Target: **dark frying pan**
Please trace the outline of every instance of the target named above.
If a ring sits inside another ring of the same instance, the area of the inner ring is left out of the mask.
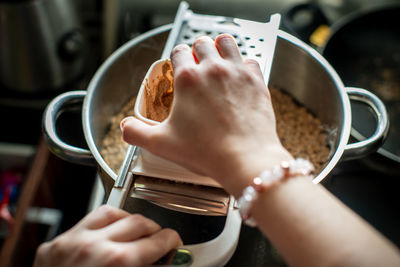
[[[367,89],[381,98],[387,109],[391,126],[387,139],[383,145],[377,152],[393,164],[400,163],[400,27],[398,27],[398,21],[400,17],[400,5],[392,5],[355,12],[345,17],[330,27],[331,31],[330,36],[324,45],[320,47],[320,51],[338,73],[346,86],[354,86]],[[354,104],[353,113],[353,128],[352,135],[359,140],[373,133],[375,123],[374,117],[360,107]],[[290,16],[302,9],[307,9],[314,18],[313,23],[326,22],[321,11],[314,5],[304,5],[288,12]],[[299,34],[303,37],[310,34],[312,27],[303,27]],[[314,29],[316,29],[318,25],[314,25]]]

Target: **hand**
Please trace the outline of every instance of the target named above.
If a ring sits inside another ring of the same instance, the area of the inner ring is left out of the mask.
[[[170,229],[163,229],[153,221],[138,214],[129,214],[128,212],[104,205],[89,214],[76,225],[68,231],[49,242],[42,244],[38,249],[34,265],[35,267],[48,266],[55,266],[59,267],[66,266],[131,266],[146,266],[155,262],[174,248],[182,245],[182,241],[177,233]]]
[[[275,119],[268,89],[265,85],[261,71],[256,61],[250,60],[243,60],[235,41],[230,35],[224,34],[216,37],[215,44],[210,37],[201,37],[193,43],[193,52],[187,45],[179,45],[172,51],[171,58],[174,71],[174,100],[169,117],[157,126],[150,126],[132,117],[124,119],[121,124],[124,141],[144,148],[155,154],[173,161],[195,172],[214,178],[230,192],[235,195],[240,195],[242,189],[248,184],[250,179],[259,174],[262,170],[291,158],[290,154],[282,147],[276,132]]]

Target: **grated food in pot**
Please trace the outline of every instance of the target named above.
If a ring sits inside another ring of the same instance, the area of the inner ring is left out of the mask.
[[[127,143],[123,141],[121,132],[120,127],[120,123],[122,119],[128,116],[133,116],[133,111],[136,97],[129,101],[124,105],[119,113],[111,117],[109,128],[102,142],[102,146],[100,150],[100,153],[107,164],[114,172],[118,173],[120,167],[122,163],[126,153],[128,147]]]
[[[330,147],[328,141],[328,135],[324,129],[320,120],[315,116],[305,107],[297,103],[293,97],[279,89],[273,88],[270,91],[276,119],[277,132],[283,146],[296,158],[298,157],[310,160],[314,164],[316,174],[320,173],[329,160],[330,154]]]
[[[308,159],[313,163],[317,174],[321,171],[329,160],[330,154],[330,148],[328,143],[327,134],[318,118],[311,113],[307,108],[297,103],[293,97],[279,89],[271,88],[270,92],[277,123],[277,132],[283,146],[295,157],[300,157]],[[102,148],[100,152],[104,159],[111,169],[118,173],[128,146],[122,139],[120,127],[120,122],[124,117],[133,115],[133,110],[135,98],[129,101],[121,110],[120,112],[111,118],[109,130],[103,139]]]

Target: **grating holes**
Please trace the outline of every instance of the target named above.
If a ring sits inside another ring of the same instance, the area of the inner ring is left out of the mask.
[[[232,34],[232,35],[236,40],[238,37],[238,35],[236,34]]]
[[[200,31],[197,29],[192,29],[193,34],[194,33],[198,33]]]
[[[246,57],[247,53],[246,51],[242,51],[241,53],[244,57],[245,55]]]
[[[248,36],[245,37],[246,40],[250,40],[251,38]]]
[[[237,43],[238,47],[242,47],[242,43]]]
[[[260,42],[264,42],[264,39],[262,38],[259,39]]]
[[[212,31],[207,31],[205,32],[207,35],[211,35],[212,33]]]
[[[255,45],[251,45],[248,47],[252,48],[255,48]]]
[[[190,39],[190,36],[189,35],[185,35],[182,37],[186,40]]]
[[[257,57],[261,57],[262,56],[261,53],[258,53],[254,55]]]

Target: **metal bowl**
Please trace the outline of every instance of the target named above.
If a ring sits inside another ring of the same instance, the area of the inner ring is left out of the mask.
[[[68,92],[54,99],[49,105],[44,116],[44,130],[49,148],[60,157],[70,161],[86,164],[97,164],[107,193],[111,190],[117,175],[106,163],[99,152],[112,116],[118,113],[126,102],[137,94],[145,74],[152,63],[160,58],[167,38],[172,25],[166,25],[148,32],[128,42],[113,53],[102,65],[91,80],[87,91]],[[378,149],[386,138],[388,127],[388,121],[385,107],[377,97],[366,90],[355,88],[346,88],[335,71],[323,57],[304,42],[285,32],[279,31],[275,55],[271,73],[269,85],[274,87],[283,88],[315,114],[329,131],[332,154],[329,161],[323,170],[314,178],[313,182],[318,183],[324,180],[341,159],[350,159],[362,157]],[[83,101],[82,119],[85,138],[90,150],[73,147],[60,140],[55,132],[55,126],[56,116],[63,107],[72,101]],[[378,119],[375,133],[366,140],[348,145],[352,121],[350,99],[363,102],[370,106],[375,112]]]

